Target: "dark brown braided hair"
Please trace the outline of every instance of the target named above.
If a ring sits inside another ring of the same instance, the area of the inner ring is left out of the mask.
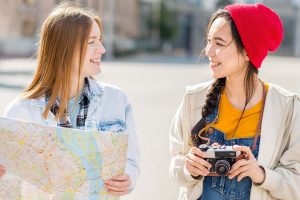
[[[199,131],[200,131],[205,127],[207,123],[205,119],[208,115],[212,114],[218,103],[219,96],[223,91],[225,87],[226,81],[226,77],[216,79],[207,93],[205,103],[202,109],[202,117],[198,123],[194,126],[191,132],[191,141],[193,145],[198,146],[201,144],[208,142],[198,136]],[[213,14],[209,21],[207,28],[207,34],[212,24],[217,18],[222,17],[226,19],[229,23],[231,28],[232,36],[235,41],[237,45],[238,50],[241,54],[244,50],[244,47],[241,39],[233,20],[232,19],[229,12],[226,10],[219,10]],[[255,89],[255,83],[254,74],[258,74],[258,71],[250,61],[249,64],[244,81],[246,97],[244,108],[241,116],[239,120],[240,121],[245,110],[246,106],[251,99],[254,93]],[[200,135],[205,137],[205,131]]]

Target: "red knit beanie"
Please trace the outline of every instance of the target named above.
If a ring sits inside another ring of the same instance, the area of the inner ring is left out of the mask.
[[[249,58],[252,63],[256,68],[260,68],[262,62],[267,55],[269,51],[275,51],[279,46],[283,38],[283,26],[280,18],[274,11],[262,4],[258,3],[254,4],[233,4],[225,7],[225,10],[228,10],[236,26],[240,36],[245,49]]]

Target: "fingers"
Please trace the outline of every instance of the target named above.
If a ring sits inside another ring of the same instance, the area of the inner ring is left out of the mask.
[[[247,160],[248,158],[248,160],[254,158],[254,156],[250,148],[251,147],[245,146],[234,145],[233,148],[235,151],[240,151],[244,153]]]
[[[199,148],[193,147],[189,150],[189,154],[190,153],[194,155],[196,155],[202,158],[205,158],[206,157],[206,153],[201,151]]]
[[[195,167],[200,166],[205,166],[207,168],[211,168],[211,164],[202,158],[197,156],[193,154],[190,154],[190,153],[186,155],[187,160],[189,160],[189,163],[195,166]]]
[[[243,178],[248,176],[249,178],[250,176],[250,174],[249,170],[247,170],[243,172],[238,175],[237,181],[240,182]]]
[[[104,185],[106,189],[109,193],[117,196],[121,196],[127,194],[129,191],[131,184],[130,178],[129,175],[125,174],[126,175],[118,175],[111,178],[112,179],[105,180]]]
[[[230,173],[231,173],[236,170],[243,166],[247,165],[247,163],[248,165],[250,161],[245,159],[242,159],[238,161],[234,164],[229,172]]]
[[[121,174],[123,175],[117,175],[112,177],[111,179],[118,181],[123,181],[130,180],[130,179],[129,175],[125,174]]]
[[[5,166],[0,165],[0,177],[4,175],[6,171],[4,167]]]
[[[128,192],[120,192],[106,189],[108,190],[106,191],[113,195],[118,196],[122,196],[128,194]]]
[[[237,176],[238,176],[238,181],[239,181],[246,176],[251,176],[252,178],[253,174],[251,172],[253,168],[257,165],[257,162],[251,151],[249,147],[239,146],[234,150],[250,153],[248,152],[250,151],[252,156],[249,156],[248,159],[243,159],[239,160],[234,164],[229,172],[229,174],[228,178],[231,179]]]
[[[189,152],[186,156],[185,162],[185,166],[186,168],[192,176],[197,176],[201,175],[204,176],[208,175],[209,171],[210,168],[212,167],[210,163],[203,159],[206,155],[205,152],[203,152],[199,149],[195,147],[192,147]]]
[[[208,168],[201,164],[196,162],[194,162],[188,159],[186,159],[186,168],[192,176],[199,176],[199,175],[203,176],[207,176],[209,172],[209,168]],[[204,159],[203,161],[205,161]]]
[[[228,178],[231,179],[239,175],[244,172],[248,171],[250,168],[250,166],[249,165],[245,165],[243,166],[242,166],[236,169],[229,172],[229,174]]]

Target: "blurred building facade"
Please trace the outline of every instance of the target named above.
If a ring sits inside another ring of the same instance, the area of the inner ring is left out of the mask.
[[[185,49],[188,54],[197,55],[205,45],[204,38],[205,38],[206,26],[210,16],[214,12],[219,8],[223,8],[224,5],[237,2],[242,3],[257,3],[255,2],[263,3],[276,11],[280,16],[283,22],[284,28],[284,39],[276,54],[292,56],[300,56],[300,0],[208,0],[210,1],[202,0],[168,0],[169,4],[173,4],[173,7],[176,11],[177,21],[180,27],[174,46]]]
[[[166,53],[179,53],[193,56],[199,54],[205,45],[205,38],[206,26],[210,16],[217,8],[231,2],[250,3],[260,2],[264,3],[279,13],[283,21],[285,29],[285,37],[278,53],[283,55],[300,56],[300,0],[204,0],[74,0],[72,1],[93,10],[103,19],[104,25],[104,44],[107,51],[106,58],[112,58],[116,55],[126,52],[162,50]],[[37,37],[37,33],[42,23],[54,7],[64,1],[60,0],[0,0],[0,4],[5,6],[0,6],[0,16],[2,20],[0,22],[0,56],[31,56],[36,49]]]
[[[33,54],[36,49],[36,44],[38,40],[37,34],[43,22],[56,5],[65,1],[61,0],[12,0],[8,1],[4,0],[0,0],[0,5],[7,5],[0,7],[0,16],[2,20],[0,22],[0,56],[29,56]],[[82,6],[94,11],[102,18],[104,25],[104,29],[105,45],[108,49],[107,53],[109,57],[113,50],[134,49],[134,41],[140,36],[139,27],[139,0],[78,0],[70,0],[67,2],[74,2]]]
[[[286,1],[280,0],[264,0],[263,3],[268,6],[275,10],[280,16],[283,22],[284,28],[284,38],[282,43],[278,51],[278,53],[282,54],[283,55],[289,55],[300,56],[300,1],[298,0],[284,0]]]

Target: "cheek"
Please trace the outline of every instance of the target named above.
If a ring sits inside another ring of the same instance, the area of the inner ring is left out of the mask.
[[[235,50],[231,49],[226,50],[228,51],[222,51],[216,52],[216,56],[217,55],[219,60],[224,66],[228,66],[232,67],[235,66],[239,66],[243,61],[243,57],[241,57],[239,53]]]
[[[84,59],[84,63],[89,63],[91,58],[91,53],[89,49],[87,49],[85,55]]]
[[[216,54],[220,60],[224,62],[225,61],[229,59],[230,58],[236,58],[236,60],[238,56],[237,52],[230,49],[218,49],[217,51],[216,49]]]

